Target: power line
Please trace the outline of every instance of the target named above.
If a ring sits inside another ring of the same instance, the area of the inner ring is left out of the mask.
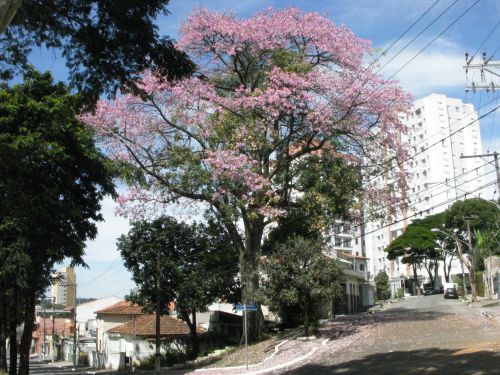
[[[474,58],[486,42],[491,36],[499,25],[500,25],[500,21],[498,21],[489,33],[481,43],[480,45],[470,58],[467,60],[467,64],[468,63],[472,62]]]
[[[394,41],[379,55],[379,57],[374,60],[367,68],[367,69],[371,68],[374,64],[378,62],[382,57],[386,55],[388,51],[404,37],[413,27],[431,11],[441,0],[436,0],[420,17],[416,20]],[[383,68],[381,68],[377,71],[379,71]],[[399,51],[398,54],[400,53]]]
[[[427,210],[431,210],[442,206],[459,200],[478,191],[482,190],[497,183],[496,180],[481,186],[473,191],[467,192],[461,195],[433,206],[428,208]],[[408,219],[422,214],[422,211],[420,211],[401,219],[399,219],[390,223],[368,232],[365,232],[363,235],[365,236],[376,232],[380,230],[401,222]],[[353,238],[359,238],[362,236],[360,235],[356,236],[353,236]]]
[[[449,178],[445,181],[436,183],[422,190],[413,192],[412,194],[408,195],[397,202],[395,204],[400,204],[414,196],[423,195],[421,194],[427,192],[429,193],[434,190],[436,190],[442,185],[446,185],[447,182],[452,181],[459,178],[464,176],[476,170],[487,166],[493,164],[493,161],[489,161],[482,165],[464,172],[463,173],[452,178]],[[379,207],[374,211],[370,212],[378,212],[388,207],[394,205],[392,204],[386,204]],[[468,181],[469,182],[475,179],[486,176],[486,174],[483,175],[474,177],[474,178]],[[438,193],[438,195],[446,192],[450,190],[449,188]],[[424,182],[424,185],[429,184]],[[366,224],[366,221],[363,223]],[[492,172],[487,172],[490,173]]]
[[[425,189],[436,188],[443,184],[450,187],[449,189],[445,189],[434,196],[435,197],[448,192],[454,189],[467,184],[479,178],[485,177],[495,172],[494,170],[485,173],[479,176],[475,176],[475,177],[469,180],[463,182],[455,187],[456,186],[451,186],[447,185],[448,182],[453,180],[464,175],[484,166],[488,164],[492,164],[494,162],[489,162],[484,165],[471,170],[453,178],[449,179],[444,182],[440,182],[430,188]],[[358,228],[371,222],[374,218],[372,213],[371,217],[356,225],[352,228],[354,229]],[[411,203],[406,201],[408,197],[398,201],[398,202],[394,204],[399,204],[405,203],[407,204]],[[393,204],[388,204],[381,207],[374,212],[376,212],[388,207],[392,206]],[[412,195],[419,195],[426,190],[422,190],[415,193]]]
[[[413,159],[424,152],[437,145],[441,142],[444,142],[447,138],[451,138],[452,136],[478,121],[483,118],[500,108],[500,105],[495,107],[495,108],[480,116],[476,119],[472,121],[460,128],[452,132],[448,136],[444,137],[427,147],[422,148],[421,150],[417,152],[413,155],[405,159],[398,164],[400,165],[409,161]],[[381,173],[372,177],[364,183],[368,183],[379,177],[380,177],[392,170],[397,166],[393,165]]]
[[[416,54],[407,62],[388,78],[389,81],[393,78],[402,70],[424,51],[441,36],[453,26],[466,14],[477,4],[482,0],[476,0],[473,4],[464,11],[450,24],[441,32],[427,44]]]
[[[376,73],[378,73],[382,70],[388,65],[398,56],[409,46],[417,39],[426,31],[436,22],[449,10],[459,1],[457,0],[456,0],[452,3],[421,31],[414,37],[402,48],[391,58],[386,62],[385,62],[383,66],[378,69]],[[438,3],[436,1],[432,6],[432,7],[428,9],[428,11]]]

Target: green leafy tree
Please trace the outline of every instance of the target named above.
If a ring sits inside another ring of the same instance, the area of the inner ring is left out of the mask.
[[[170,78],[177,78],[191,73],[194,66],[185,54],[176,50],[170,38],[159,35],[155,20],[158,16],[169,13],[166,8],[169,0],[110,0],[106,1],[50,0],[7,0],[11,7],[0,8],[0,19],[3,11],[14,17],[8,17],[4,13],[4,25],[0,25],[0,76],[5,79],[20,71],[28,69],[29,55],[35,47],[55,48],[61,53],[67,64],[71,85],[93,103],[103,92],[114,93],[118,87],[124,84],[135,88],[134,81],[137,77],[137,73],[149,68],[156,68]]]
[[[197,336],[196,311],[206,311],[208,305],[219,299],[233,300],[238,286],[236,281],[237,267],[237,255],[225,231],[213,221],[209,221],[208,225],[179,223],[172,217],[162,216],[150,222],[146,221],[136,222],[128,234],[119,238],[118,247],[125,262],[125,266],[131,271],[137,287],[127,298],[138,304],[147,312],[156,311],[156,335],[157,355],[160,347],[159,324],[161,315],[169,313],[168,306],[174,301],[179,317],[187,322],[193,339],[193,355],[198,354],[199,348]]]
[[[334,259],[328,258],[323,254],[324,245],[320,239],[306,239],[299,237],[293,237],[279,245],[279,251],[268,257],[264,264],[263,296],[271,311],[276,313],[283,317],[287,308],[299,305],[303,319],[305,334],[308,335],[311,324],[317,319],[318,307],[326,301],[340,294],[343,274],[337,263]]]
[[[445,227],[455,241],[457,251],[457,255],[462,263],[467,269],[470,276],[469,281],[471,285],[471,298],[473,302],[477,300],[477,285],[475,276],[477,269],[477,258],[474,262],[474,257],[478,257],[481,253],[476,248],[478,241],[476,234],[482,231],[491,229],[496,227],[500,221],[500,210],[497,204],[480,198],[474,198],[454,203],[445,213]],[[469,257],[464,255],[469,253]]]
[[[404,233],[391,242],[385,250],[388,254],[388,259],[393,260],[401,256],[403,263],[411,265],[413,270],[414,288],[414,294],[420,293],[419,283],[417,273],[417,267],[423,263],[427,259],[434,259],[437,257],[435,237],[435,234],[427,228],[416,224],[410,224],[406,229]]]
[[[419,220],[415,220],[414,223],[429,229],[434,232],[438,252],[437,257],[435,260],[435,271],[434,282],[437,277],[438,266],[437,261],[442,261],[443,263],[444,274],[446,282],[450,282],[450,273],[453,259],[455,259],[457,255],[455,242],[452,237],[443,231],[445,223],[445,211],[437,214],[431,215]]]
[[[50,74],[31,71],[24,77],[24,83],[12,87],[4,86],[0,89],[0,204],[0,278],[15,296],[14,300],[23,307],[24,329],[19,347],[20,355],[19,374],[29,374],[29,359],[36,302],[51,283],[54,264],[68,260],[74,265],[85,265],[83,258],[85,240],[94,239],[97,233],[96,222],[102,220],[99,203],[108,194],[114,195],[111,166],[107,158],[95,148],[92,133],[75,118],[79,108],[79,98],[69,93],[69,89],[62,83],[54,83]],[[11,372],[15,373],[15,359],[12,355]],[[8,279],[15,273],[15,285],[10,284]]]
[[[385,271],[380,271],[375,277],[375,282],[377,297],[377,299],[382,300],[386,300],[390,298],[391,296],[389,281],[389,277]]]

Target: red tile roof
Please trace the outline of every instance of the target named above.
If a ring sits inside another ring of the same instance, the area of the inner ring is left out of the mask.
[[[189,328],[186,322],[169,316],[160,316],[160,334],[162,337],[171,336],[183,336],[191,334]],[[156,315],[152,315],[144,315],[138,316],[135,320],[135,334],[138,336],[155,337]],[[108,332],[132,335],[134,334],[134,329],[133,320],[129,320],[126,324],[108,330]],[[204,329],[198,325],[197,328],[197,332],[200,333],[204,332]]]
[[[139,305],[130,303],[129,301],[120,301],[101,310],[95,311],[96,314],[103,314],[124,315],[143,315],[142,309]]]

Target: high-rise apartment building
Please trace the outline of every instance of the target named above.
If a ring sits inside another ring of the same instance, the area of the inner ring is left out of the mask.
[[[51,292],[51,296],[53,301],[57,304],[63,305],[68,307],[76,305],[76,274],[74,268],[69,267],[65,267],[58,272],[54,276],[58,276],[58,282],[52,285]]]
[[[367,256],[370,260],[368,265],[370,274],[373,277],[383,270],[388,273],[394,290],[404,285],[404,279],[411,277],[412,273],[409,266],[402,264],[399,260],[389,261],[384,250],[390,242],[402,233],[413,220],[444,211],[457,200],[474,197],[484,197],[485,192],[484,161],[479,158],[460,159],[461,155],[481,154],[482,150],[478,115],[472,104],[467,104],[458,99],[453,99],[436,93],[415,101],[410,115],[404,120],[409,130],[404,139],[410,146],[411,160],[404,164],[411,171],[412,177],[408,183],[408,190],[401,194],[401,198],[408,203],[407,209],[396,212],[386,211],[388,217],[383,221],[374,221],[367,224],[365,237]],[[461,273],[461,268],[456,263],[452,269],[452,273]],[[379,184],[388,183],[382,175],[378,180]],[[426,277],[425,271],[420,273],[423,281]]]

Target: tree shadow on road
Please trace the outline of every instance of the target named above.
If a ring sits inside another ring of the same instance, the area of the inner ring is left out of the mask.
[[[370,355],[360,359],[333,365],[321,364],[308,364],[288,373],[295,374],[332,374],[355,375],[417,375],[426,374],[439,375],[443,374],[462,375],[493,375],[500,374],[500,352],[480,351],[471,352],[433,348],[420,350],[404,351]]]
[[[454,320],[453,315],[427,310],[412,310],[404,308],[395,308],[371,315],[348,315],[340,316],[322,326],[319,332],[319,337],[324,338],[335,339],[339,334],[343,337],[351,335],[359,332],[359,328],[368,325],[373,326],[379,324],[384,324],[398,322],[419,321],[439,320],[440,319]]]
[[[373,320],[376,322],[389,322],[406,321],[410,319],[414,321],[424,321],[438,319],[453,316],[453,314],[439,312],[431,310],[419,310],[403,308],[391,308],[391,309],[380,312],[373,315]]]

